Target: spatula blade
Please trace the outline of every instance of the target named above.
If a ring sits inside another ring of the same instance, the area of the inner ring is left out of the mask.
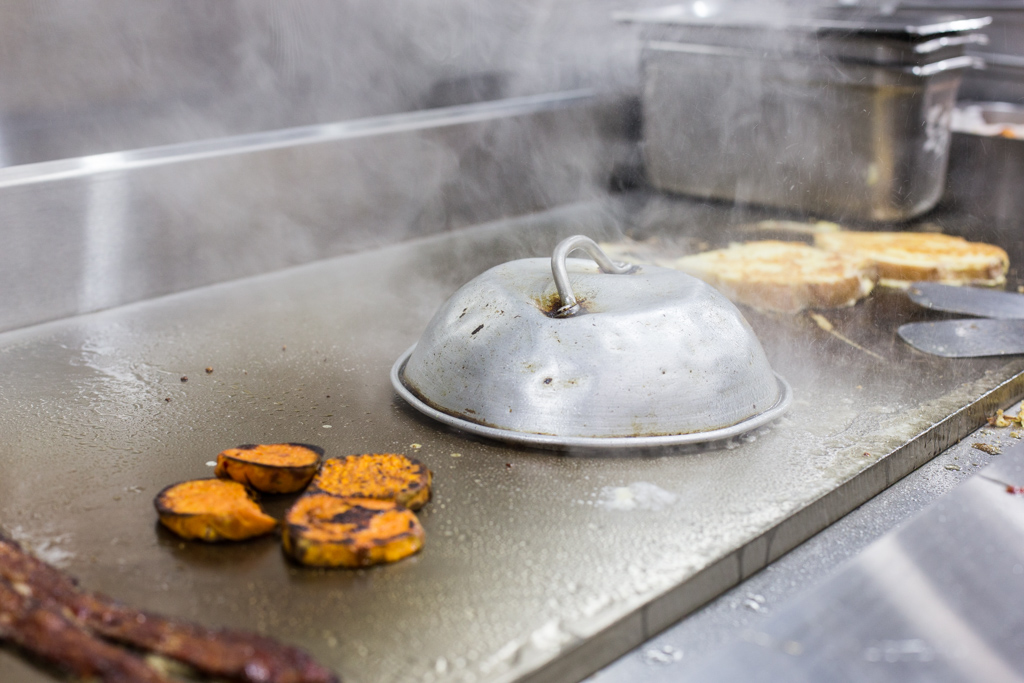
[[[907,290],[908,296],[917,304],[930,309],[989,318],[1008,319],[1024,319],[1024,295],[1002,291],[972,287],[953,286],[930,282],[915,282]]]
[[[1024,353],[1024,320],[965,319],[910,323],[902,325],[898,330],[898,335],[913,347],[930,354],[953,358],[1011,355]]]

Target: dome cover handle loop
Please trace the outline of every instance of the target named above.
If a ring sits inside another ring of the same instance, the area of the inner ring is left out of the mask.
[[[565,239],[556,246],[553,252],[551,263],[552,273],[562,306],[554,312],[555,317],[570,317],[578,313],[582,310],[572,290],[566,267],[566,261],[569,254],[578,249],[583,251],[595,261],[603,273],[614,274],[629,274],[638,268],[630,264],[613,262],[591,238],[581,235],[575,235]]]

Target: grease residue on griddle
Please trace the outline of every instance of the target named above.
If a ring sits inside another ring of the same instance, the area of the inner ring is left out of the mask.
[[[635,482],[625,486],[618,487],[612,486],[603,487],[595,506],[608,510],[622,511],[643,510],[659,510],[674,504],[678,501],[678,496],[651,483],[645,482]]]

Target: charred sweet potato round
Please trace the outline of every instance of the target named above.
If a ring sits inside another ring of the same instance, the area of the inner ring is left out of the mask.
[[[316,472],[323,454],[323,449],[310,445],[293,443],[252,445],[248,444],[225,450],[218,455],[215,473],[218,477],[235,480],[259,491],[270,493],[290,493],[299,491],[306,487]]]
[[[313,481],[310,490],[324,492],[344,497],[368,498],[382,500],[391,500],[412,510],[418,510],[431,499],[432,472],[420,462],[401,454],[385,453],[369,454],[353,455],[325,460],[319,472]]]
[[[248,489],[238,482],[212,478],[184,482],[165,487],[154,500],[161,524],[183,538],[207,541],[241,540],[269,533],[277,527],[277,521],[261,510]]]
[[[415,514],[407,508],[390,501],[361,498],[343,498],[325,493],[307,493],[298,499],[286,514],[282,539],[285,552],[300,564],[323,567],[363,567],[386,562],[393,562],[415,553],[423,546],[425,534]]]

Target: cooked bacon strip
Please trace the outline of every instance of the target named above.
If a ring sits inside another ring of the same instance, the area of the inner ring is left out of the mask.
[[[47,607],[31,596],[31,587],[24,584],[13,585],[6,580],[0,578],[0,640],[9,640],[23,649],[80,677],[95,677],[107,683],[169,683],[168,680],[149,667],[139,658],[98,638],[71,619]]]
[[[202,673],[250,683],[337,683],[338,678],[302,650],[282,645],[269,638],[242,631],[209,629],[195,624],[133,609],[104,596],[79,590],[74,580],[58,570],[23,551],[18,544],[0,534],[0,577],[13,584],[23,584],[31,588],[34,598],[51,611],[68,610],[87,628],[102,636],[187,663]]]
[[[101,597],[98,608],[90,609],[86,623],[102,635],[182,661],[207,674],[256,683],[336,683],[338,679],[333,673],[318,664],[305,651],[282,645],[270,638],[240,631],[208,629],[198,625],[138,611]]]

